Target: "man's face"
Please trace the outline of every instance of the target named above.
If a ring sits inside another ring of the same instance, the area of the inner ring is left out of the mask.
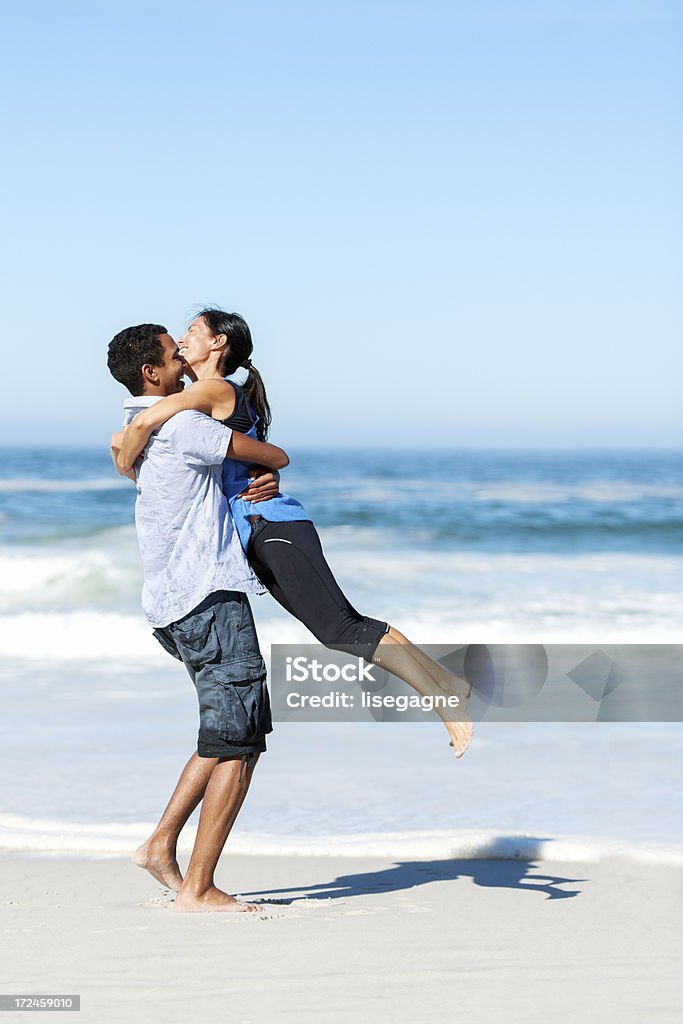
[[[173,338],[168,334],[158,336],[164,351],[164,362],[162,366],[155,367],[159,382],[158,393],[165,396],[177,393],[184,388],[183,378],[185,371],[185,363]]]

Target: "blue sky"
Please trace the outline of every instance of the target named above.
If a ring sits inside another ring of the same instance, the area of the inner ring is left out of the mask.
[[[256,364],[264,373],[274,411],[273,438],[285,444],[504,447],[678,447],[681,439],[681,17],[679,4],[662,2],[297,3],[96,4],[29,2],[5,13],[0,51],[2,90],[3,303],[6,387],[0,420],[4,439],[98,444],[119,422],[123,392],[105,370],[106,345],[113,334],[129,324],[158,320],[177,336],[195,305],[214,302],[243,313],[253,328]]]

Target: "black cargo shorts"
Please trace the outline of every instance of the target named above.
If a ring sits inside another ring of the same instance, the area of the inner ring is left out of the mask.
[[[200,721],[197,752],[200,757],[246,757],[266,751],[266,734],[272,731],[272,723],[269,696],[266,684],[266,668],[260,652],[250,605],[245,594],[232,591],[220,591],[210,595],[191,612],[178,621],[154,630],[154,635],[168,652],[185,664],[197,691]]]

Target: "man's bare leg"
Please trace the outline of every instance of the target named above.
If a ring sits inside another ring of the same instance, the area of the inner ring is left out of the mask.
[[[456,696],[460,699],[458,709],[434,708],[442,720],[449,734],[457,758],[461,757],[470,745],[473,734],[473,725],[467,710],[467,703],[470,687],[466,680],[449,672],[414,645],[393,626],[381,639],[372,660],[376,664],[402,679],[424,696]]]
[[[192,813],[202,799],[212,773],[219,759],[202,757],[195,752],[185,766],[167,806],[156,828],[148,840],[135,851],[131,858],[135,864],[147,870],[156,880],[176,892],[180,889],[183,880],[176,858],[177,842],[181,831]]]
[[[246,796],[254,769],[246,764],[243,770],[240,757],[231,759],[220,759],[214,769],[205,791],[195,843],[189,865],[173,908],[178,912],[247,911],[256,911],[260,909],[257,905],[240,902],[214,885],[215,868],[228,836]],[[254,767],[258,756],[254,756]]]

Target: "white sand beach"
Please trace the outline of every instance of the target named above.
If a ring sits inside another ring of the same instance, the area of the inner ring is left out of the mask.
[[[84,859],[6,854],[0,858],[3,947],[1,992],[81,994],[80,1020],[101,1024],[120,1021],[181,1022],[203,1019],[248,1024],[301,1022],[467,1020],[471,1022],[679,1021],[683,994],[680,965],[683,913],[683,873],[679,867],[621,858],[588,863],[508,860],[393,861],[379,858],[223,856],[217,875],[218,885],[263,904],[263,914],[178,915],[165,892],[152,878],[125,859]]]

